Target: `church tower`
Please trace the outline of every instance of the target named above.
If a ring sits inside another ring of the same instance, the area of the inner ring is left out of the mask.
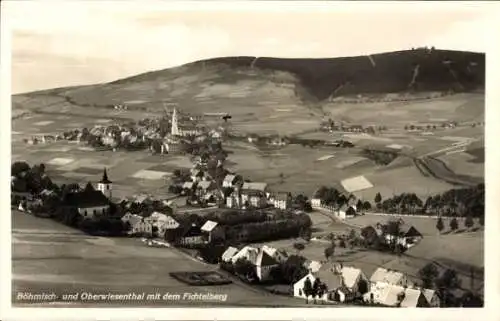
[[[107,172],[106,168],[105,167],[102,178],[98,183],[97,188],[97,190],[102,192],[108,199],[111,199],[112,195],[112,182],[108,179]]]
[[[171,135],[174,136],[179,136],[178,119],[177,115],[177,111],[176,108],[174,108],[172,116],[171,127]]]

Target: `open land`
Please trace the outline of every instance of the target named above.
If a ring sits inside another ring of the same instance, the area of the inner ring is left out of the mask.
[[[212,271],[218,268],[200,262],[173,249],[148,248],[136,239],[122,238],[106,238],[89,236],[51,220],[38,218],[15,211],[12,213],[12,253],[13,297],[18,292],[55,292],[56,294],[86,292],[97,294],[106,293],[126,294],[132,292],[184,294],[184,292],[197,293],[226,294],[228,299],[224,302],[220,301],[209,302],[214,306],[299,306],[304,302],[292,298],[275,296],[269,299],[270,294],[237,282],[231,284],[207,287],[186,285],[169,276],[169,272],[186,271]],[[132,301],[120,302],[121,305],[206,305],[207,301],[196,301],[184,300],[160,301]],[[91,302],[95,304],[115,304],[118,302]]]

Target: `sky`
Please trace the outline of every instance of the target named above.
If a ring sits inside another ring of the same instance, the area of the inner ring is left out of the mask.
[[[168,1],[144,1],[46,1],[6,1],[2,7],[2,23],[5,15],[11,31],[12,73],[12,94],[56,87],[106,82],[149,71],[167,68],[198,60],[215,57],[236,55],[286,57],[332,57],[361,55],[424,46],[439,48],[485,52],[492,38],[486,33],[498,19],[497,3],[436,2],[406,3],[395,2],[385,3],[339,3],[321,4],[294,2],[261,2],[256,3],[220,2],[175,3]]]

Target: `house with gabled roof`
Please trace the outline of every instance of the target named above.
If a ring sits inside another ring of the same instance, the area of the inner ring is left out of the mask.
[[[369,280],[361,270],[353,267],[336,264],[334,265],[329,264],[323,266],[316,274],[327,286],[332,295],[332,300],[340,302],[345,302],[354,300],[356,297],[360,297],[369,291],[370,287]]]
[[[234,255],[235,255],[239,252],[238,248],[230,246],[230,248],[229,246],[223,254],[222,253],[221,260],[223,262],[231,262],[232,259]]]
[[[306,295],[304,289],[305,289],[305,285],[308,281],[309,285],[309,286],[313,286],[314,283],[318,277],[317,274],[309,272],[309,273],[304,276],[296,282],[293,285],[293,296],[299,298],[305,299],[309,299]],[[317,300],[322,301],[329,301],[329,293],[325,292],[321,297],[317,298]]]
[[[204,243],[204,237],[200,226],[194,223],[181,226],[181,231],[180,236],[177,240],[177,243],[182,246],[189,247],[194,247],[200,245]]]
[[[191,181],[187,181],[183,183],[181,187],[182,191],[181,193],[184,194],[191,194],[194,190],[196,186],[196,182]]]
[[[402,286],[388,284],[380,290],[378,295],[374,298],[373,302],[389,307],[403,307],[407,308],[428,307],[429,305],[426,298],[420,290],[411,288],[407,288]]]
[[[242,178],[240,175],[232,174],[227,174],[224,178],[222,185],[225,188],[233,188],[237,186],[241,186],[241,185],[243,182]]]
[[[344,204],[334,212],[334,215],[339,219],[344,220],[348,218],[353,218],[357,213],[356,206],[354,205]]]
[[[255,261],[254,264],[256,267],[256,273],[257,277],[260,281],[264,281],[270,279],[270,275],[273,268],[275,268],[279,266],[279,262],[276,260],[270,255],[265,251],[262,249],[260,249],[257,256]]]
[[[256,191],[267,192],[268,190],[268,184],[264,182],[244,182],[244,183],[241,189],[243,193],[243,191]]]
[[[261,249],[264,251],[279,263],[284,263],[288,258],[288,254],[283,250],[279,250],[275,248],[265,245],[263,245]]]
[[[421,288],[420,290],[426,299],[429,306],[430,307],[440,307],[441,303],[441,301],[436,291],[432,289]]]
[[[223,227],[217,222],[209,220],[207,220],[203,225],[201,228],[202,233],[206,242],[209,243],[213,242],[217,240],[223,240],[225,232]]]
[[[261,191],[255,190],[248,190],[244,192],[242,190],[241,195],[241,201],[243,206],[248,206],[256,208],[264,208],[268,206],[268,201],[265,193]]]
[[[287,192],[277,192],[275,193],[271,193],[269,197],[269,203],[273,205],[275,208],[285,210],[291,207],[292,199],[291,193]]]
[[[407,277],[403,273],[398,271],[390,270],[380,267],[375,270],[375,271],[370,278],[370,282],[373,284],[381,283],[388,284],[403,286],[407,285],[408,283]]]
[[[256,258],[259,251],[257,248],[250,246],[245,246],[231,258],[231,262],[234,264],[235,263],[240,259],[245,259],[251,262],[256,262]]]
[[[143,220],[143,217],[140,216],[136,214],[132,214],[129,212],[128,212],[123,216],[121,217],[121,221],[128,224],[131,228],[131,229],[139,222]]]

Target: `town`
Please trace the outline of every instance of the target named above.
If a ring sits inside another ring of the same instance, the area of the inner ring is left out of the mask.
[[[411,273],[375,261],[371,263],[348,259],[353,255],[375,256],[400,263],[413,258],[413,254],[431,233],[438,235],[467,233],[484,229],[484,184],[478,183],[422,198],[411,192],[382,197],[378,192],[374,198],[364,198],[355,195],[349,185],[363,186],[369,184],[363,177],[330,186],[319,185],[312,194],[289,191],[264,180],[254,181],[251,176],[227,169],[229,152],[224,148],[227,141],[244,141],[256,145],[261,138],[254,135],[239,137],[230,130],[230,115],[223,115],[223,122],[213,127],[204,125],[196,115],[181,115],[175,106],[172,112],[165,108],[165,115],[158,118],[71,130],[59,134],[45,135],[24,140],[24,144],[39,145],[66,141],[89,147],[88,152],[148,152],[151,156],[167,158],[173,155],[188,155],[191,162],[190,168],[180,167],[174,170],[161,188],[170,196],[161,198],[157,193],[129,194],[115,190],[113,170],[105,165],[93,169],[100,172],[100,180],[83,183],[67,181],[61,184],[51,174],[56,166],[64,165],[64,158],[58,162],[32,164],[19,160],[11,164],[12,185],[11,206],[18,215],[31,215],[56,221],[91,235],[110,237],[135,237],[147,247],[157,247],[159,251],[179,251],[201,262],[218,267],[218,274],[184,271],[170,275],[187,284],[207,285],[226,284],[236,280],[279,296],[289,296],[313,305],[347,305],[401,307],[470,307],[483,305],[482,290],[477,279],[481,271],[470,270],[458,271],[441,263],[429,261]],[[290,138],[271,137],[265,139],[268,148],[277,148],[294,142]],[[331,148],[349,149],[356,146],[346,140]],[[154,170],[144,170],[144,175],[159,175]],[[330,130],[345,130],[332,124]],[[126,109],[122,104],[113,109]],[[278,181],[287,179],[281,174]]]

